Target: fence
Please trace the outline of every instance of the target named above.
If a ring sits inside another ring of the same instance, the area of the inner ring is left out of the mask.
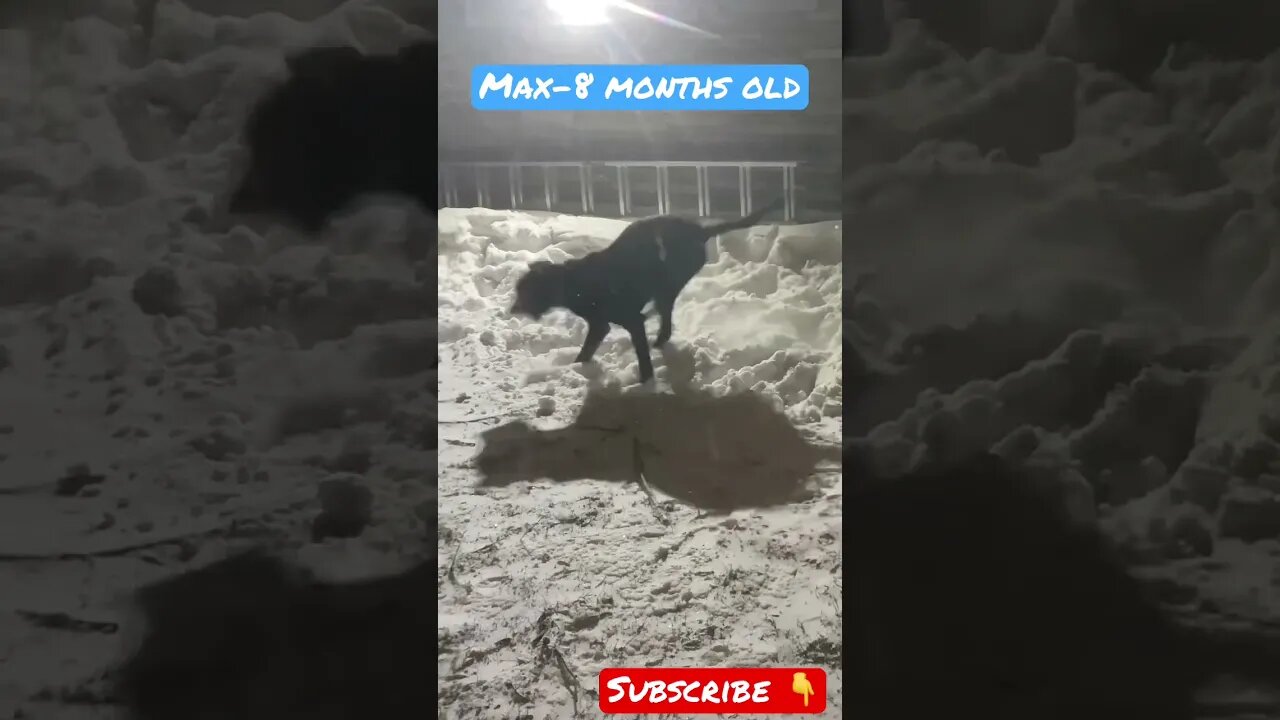
[[[635,168],[648,168],[654,171],[658,215],[670,213],[672,199],[670,175],[671,168],[692,168],[695,172],[695,186],[698,216],[705,217],[712,215],[712,196],[709,176],[711,168],[737,168],[738,211],[744,216],[752,211],[753,170],[779,171],[783,198],[784,221],[796,220],[796,162],[644,161],[615,161],[597,162],[564,161],[560,162],[460,162],[440,163],[438,173],[439,207],[460,207],[461,183],[469,179],[474,183],[476,206],[492,207],[494,174],[505,169],[508,198],[511,209],[532,209],[525,204],[526,169],[541,169],[542,209],[553,210],[559,203],[562,173],[572,171],[576,174],[582,213],[597,214],[596,187],[599,171],[616,176],[617,205],[619,217],[628,217],[634,211],[632,173]]]

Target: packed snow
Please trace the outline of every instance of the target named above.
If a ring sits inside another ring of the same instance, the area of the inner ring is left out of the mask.
[[[760,226],[723,235],[708,244],[709,263],[676,301],[674,341],[655,359],[656,384],[642,387],[629,335],[614,328],[591,364],[572,364],[585,336],[586,322],[562,310],[536,321],[509,316],[514,283],[533,260],[564,261],[604,247],[629,223],[623,220],[475,208],[442,210],[439,215],[440,471],[440,616],[442,717],[458,720],[523,712],[539,718],[598,715],[595,677],[603,667],[817,665],[830,671],[829,717],[840,713],[840,351],[841,235],[839,222]]]

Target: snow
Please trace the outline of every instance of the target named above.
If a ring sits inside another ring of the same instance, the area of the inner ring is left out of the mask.
[[[0,588],[0,716],[114,717],[103,676],[142,630],[129,597],[139,585],[211,562],[248,545],[264,544],[331,577],[387,572],[426,558],[434,505],[434,298],[394,247],[426,224],[422,212],[401,206],[357,212],[316,243],[277,226],[229,224],[219,209],[243,155],[237,135],[250,106],[283,72],[283,51],[333,37],[384,53],[425,34],[372,2],[351,1],[306,24],[274,11],[239,17],[202,15],[177,2],[159,3],[149,46],[130,2],[95,2],[79,16],[8,23],[0,44],[0,318]],[[357,538],[311,542],[311,522],[332,501],[334,481],[353,477],[371,493],[373,523]],[[41,625],[30,613],[64,613],[108,629],[79,632]]]
[[[839,416],[840,234],[838,222],[799,226],[759,228],[722,237],[711,253],[715,258],[683,292],[673,320],[688,342],[672,350],[661,380],[684,387],[693,384],[718,392],[747,390],[765,394],[778,409],[811,421]],[[626,226],[626,221],[566,216],[539,217],[523,212],[447,209],[438,215],[441,258],[438,277],[441,343],[472,343],[480,368],[490,368],[488,357],[508,353],[534,361],[515,369],[529,372],[525,384],[545,382],[562,392],[585,388],[590,370],[562,371],[577,353],[585,336],[585,322],[563,311],[552,321],[536,324],[503,316],[510,305],[515,281],[533,260],[563,261],[602,248]],[[597,357],[603,387],[619,386],[637,374],[629,337],[615,331],[606,340]],[[509,375],[512,369],[500,365],[499,374]]]
[[[441,660],[441,692],[447,718],[481,718],[535,698],[535,717],[595,716],[595,674],[608,666],[740,666],[817,664],[830,670],[830,717],[840,712],[840,473],[840,224],[764,225],[724,235],[711,243],[708,266],[686,287],[676,305],[673,343],[655,359],[657,386],[641,387],[630,337],[614,328],[590,365],[571,364],[585,336],[585,322],[561,310],[536,322],[508,316],[515,281],[534,260],[563,261],[606,246],[628,221],[474,208],[442,210],[439,215],[440,468]],[[545,643],[539,651],[565,662],[577,685],[528,666],[530,627]]]
[[[1016,54],[980,49],[967,57],[937,40],[919,21],[896,20],[887,54],[845,62],[845,264],[851,271],[844,312],[847,439],[868,468],[888,476],[988,448],[1034,470],[1077,520],[1111,535],[1143,576],[1179,588],[1174,604],[1203,623],[1264,623],[1280,611],[1275,568],[1280,549],[1277,335],[1280,218],[1276,204],[1280,125],[1275,89],[1280,51],[1260,60],[1217,60],[1186,48],[1171,52],[1143,84],[1039,49]],[[1105,37],[1083,38],[1103,48]]]

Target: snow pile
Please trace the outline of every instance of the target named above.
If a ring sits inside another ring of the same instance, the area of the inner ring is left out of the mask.
[[[855,456],[872,471],[891,474],[987,448],[1031,466],[1082,523],[1100,522],[1133,559],[1181,589],[1177,602],[1229,609],[1253,618],[1280,610],[1271,569],[1280,548],[1280,361],[1275,318],[1280,311],[1280,100],[1280,52],[1211,53],[1178,45],[1138,79],[1117,47],[1098,65],[1075,62],[1053,47],[1020,54],[957,48],[965,44],[932,21],[897,20],[885,55],[846,60],[846,264],[854,273],[845,297],[846,432]],[[1096,33],[1084,38],[1101,54],[1105,39]]]

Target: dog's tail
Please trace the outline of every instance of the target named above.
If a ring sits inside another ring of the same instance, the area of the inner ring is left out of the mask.
[[[759,209],[739,219],[705,227],[706,240],[723,233],[746,228],[756,225],[768,213],[782,206],[784,198],[778,198]]]

